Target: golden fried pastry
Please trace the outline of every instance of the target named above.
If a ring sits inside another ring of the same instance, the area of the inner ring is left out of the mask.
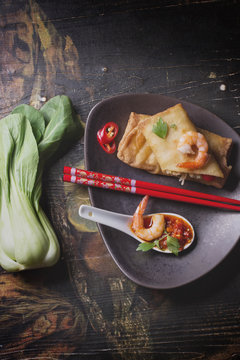
[[[137,114],[133,112],[130,115],[126,129],[122,139],[121,140],[118,147],[118,151],[117,155],[119,159],[131,166],[145,170],[149,172],[157,174],[161,174],[161,169],[159,164],[151,148],[146,141],[145,136],[140,132],[139,126],[142,120],[143,120],[149,117],[147,115]]]
[[[222,137],[206,130],[196,128],[189,118],[181,104],[178,104],[162,112],[152,116],[141,114],[131,113],[128,122],[124,135],[119,144],[117,157],[121,160],[131,166],[143,169],[152,173],[179,177],[182,182],[189,179],[210,185],[220,188],[223,186],[231,170],[231,166],[227,166],[227,160],[232,144],[232,139]],[[206,163],[198,168],[188,168],[180,167],[179,164],[193,162],[196,160],[196,154],[192,155],[186,154],[178,150],[179,140],[189,131],[202,134],[208,146]],[[168,126],[167,135],[165,139],[158,136],[152,131],[153,127],[159,120],[160,117]]]

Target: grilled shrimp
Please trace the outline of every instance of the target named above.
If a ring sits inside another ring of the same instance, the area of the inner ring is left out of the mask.
[[[144,220],[143,215],[147,205],[149,197],[147,194],[142,200],[138,206],[133,216],[132,227],[133,230],[137,236],[143,240],[147,241],[151,241],[160,237],[163,233],[165,224],[164,215],[160,214],[153,214],[151,217],[151,222],[150,227],[146,228],[144,226]]]
[[[181,163],[180,162],[177,166],[184,168],[192,169],[196,169],[200,168],[204,166],[208,159],[208,144],[205,138],[201,133],[194,131],[189,131],[186,133],[180,138],[177,149],[181,152],[185,154],[195,154],[194,150],[193,149],[194,145],[196,147],[198,152],[196,158],[192,161],[188,161]]]

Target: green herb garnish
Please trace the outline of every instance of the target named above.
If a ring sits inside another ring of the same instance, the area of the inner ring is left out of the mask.
[[[153,133],[154,133],[158,136],[164,139],[166,138],[168,130],[168,126],[166,122],[164,122],[162,118],[159,118],[158,122],[155,124],[154,124],[152,129]]]
[[[154,247],[157,246],[160,250],[159,242],[163,237],[160,238],[155,240],[156,241],[150,242],[144,242],[140,244],[136,250],[137,251],[143,251],[145,252],[150,250]]]
[[[140,244],[139,245],[136,250],[137,251],[143,251],[145,252],[150,250],[155,246],[154,242],[144,242]]]
[[[167,235],[167,246],[170,251],[175,255],[177,256],[180,248],[179,242],[177,238],[172,237],[169,235]]]
[[[144,252],[148,251],[152,249],[156,246],[160,249],[161,249],[159,243],[163,238],[167,236],[167,246],[168,250],[172,252],[173,254],[177,256],[180,248],[179,242],[177,238],[172,237],[165,231],[164,230],[164,235],[152,242],[144,242],[140,244],[136,250],[137,251],[144,251]]]
[[[172,128],[176,130],[177,127],[176,124],[172,124],[171,123],[170,128]]]

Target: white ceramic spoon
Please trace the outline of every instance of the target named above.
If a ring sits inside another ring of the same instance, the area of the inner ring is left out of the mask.
[[[143,244],[144,241],[135,235],[130,226],[132,221],[132,216],[117,213],[90,206],[86,205],[81,205],[79,209],[79,213],[80,217],[105,225],[106,225],[119,230],[127,234],[135,239]],[[160,213],[166,215],[171,215],[176,216],[186,221],[189,226],[191,227],[193,235],[191,241],[185,246],[183,250],[187,249],[191,245],[193,241],[195,236],[194,229],[191,223],[185,218],[177,214],[169,213]],[[168,250],[162,250],[154,246],[153,250],[165,253],[172,253]],[[150,215],[145,215],[148,216]]]

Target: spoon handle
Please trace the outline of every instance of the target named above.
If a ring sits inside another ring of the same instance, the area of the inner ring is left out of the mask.
[[[127,215],[117,213],[105,210],[90,206],[86,205],[81,205],[79,209],[79,215],[83,218],[105,225],[112,227],[128,234],[132,233],[131,232],[131,231],[128,224],[129,224],[132,217]]]

